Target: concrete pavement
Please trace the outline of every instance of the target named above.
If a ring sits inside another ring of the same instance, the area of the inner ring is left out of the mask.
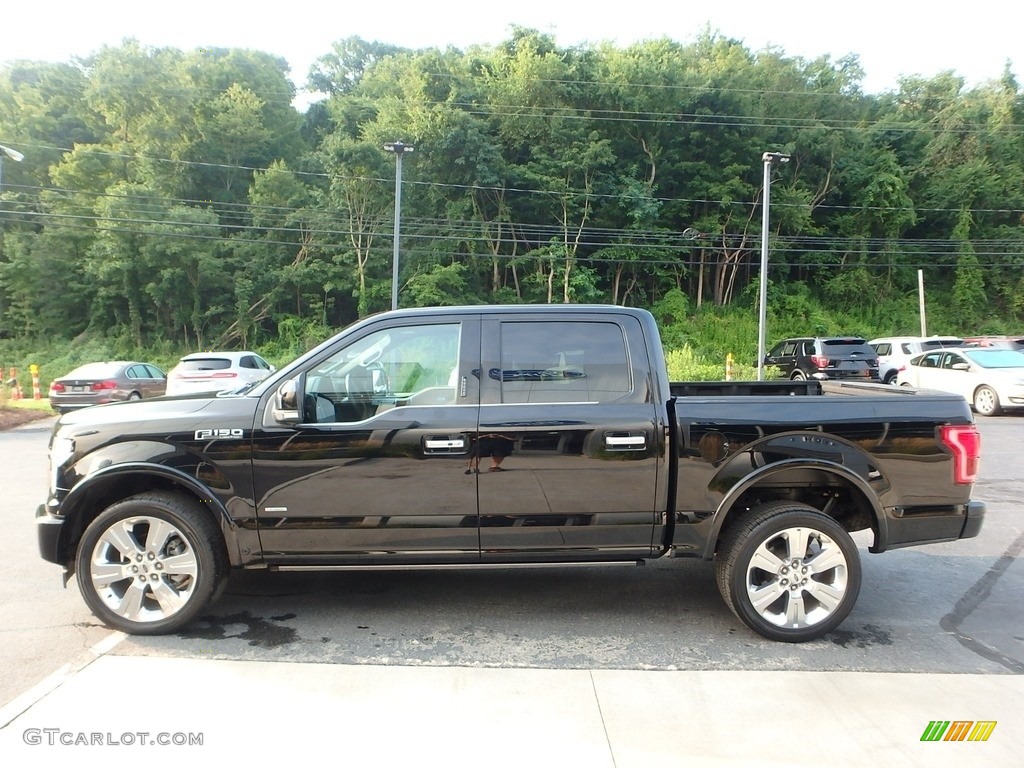
[[[999,767],[1020,765],[1024,736],[1024,674],[921,674],[791,671],[659,671],[321,664],[119,655],[116,633],[90,651],[78,666],[63,668],[0,710],[0,766],[50,765],[59,760],[84,767],[142,760],[146,767],[279,762],[368,767],[523,768],[659,768],[663,766],[819,766],[823,768],[911,766]],[[973,604],[952,614],[958,639],[988,648],[1013,648],[1022,632],[1004,620],[1007,638],[991,638],[978,628]],[[995,721],[988,741],[920,741],[931,721]],[[988,598],[979,610],[1005,611],[1020,598],[1012,570],[996,565],[980,583]],[[41,654],[49,647],[44,636],[39,642]]]
[[[311,664],[119,656],[100,648],[95,661],[76,671],[67,670],[0,710],[0,765],[21,766],[71,759],[76,766],[110,765],[112,760],[143,759],[148,767],[167,765],[294,762],[302,756],[319,755],[318,763],[345,766],[377,766],[651,768],[658,766],[913,766],[1018,766],[1024,738],[1024,677],[1017,675],[960,675],[811,672],[573,670]],[[996,721],[988,741],[920,741],[932,720]]]

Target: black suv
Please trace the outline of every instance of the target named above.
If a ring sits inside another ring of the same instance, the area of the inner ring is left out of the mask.
[[[810,379],[858,379],[875,381],[879,379],[878,355],[865,339],[857,337],[807,337],[788,339],[778,343],[765,357],[764,365],[777,367],[786,378],[797,380]]]

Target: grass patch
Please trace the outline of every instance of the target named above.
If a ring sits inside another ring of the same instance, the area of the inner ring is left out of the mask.
[[[42,411],[48,414],[54,413],[50,406],[48,398],[45,398],[37,400],[31,397],[15,400],[11,399],[11,392],[9,387],[0,387],[0,407]]]

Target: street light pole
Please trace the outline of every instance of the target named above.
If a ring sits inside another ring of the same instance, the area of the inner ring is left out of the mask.
[[[399,262],[400,239],[401,199],[402,161],[404,153],[414,151],[414,147],[400,142],[389,142],[384,144],[384,150],[395,153],[396,159],[394,233],[393,238],[393,266],[391,304],[392,311],[398,308]]]
[[[764,361],[766,353],[766,317],[768,260],[770,193],[770,183],[771,169],[774,163],[787,163],[791,156],[776,152],[765,152],[762,157],[764,173],[763,180],[762,235],[760,274],[757,377],[758,381],[764,381]]]
[[[4,145],[0,145],[0,192],[2,192],[2,177],[3,162],[4,156],[14,161],[19,162],[23,161],[24,155],[17,151]]]

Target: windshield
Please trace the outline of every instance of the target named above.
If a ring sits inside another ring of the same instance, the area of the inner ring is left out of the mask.
[[[823,341],[823,354],[831,356],[851,357],[860,356],[871,358],[877,357],[877,352],[862,339],[850,338],[845,339],[829,339]]]
[[[963,352],[971,361],[985,368],[1024,368],[1024,353],[1012,350],[994,349],[972,350]]]
[[[178,372],[194,372],[212,370],[221,370],[231,368],[232,364],[231,360],[226,358],[194,358],[184,359],[179,362],[178,368]]]

